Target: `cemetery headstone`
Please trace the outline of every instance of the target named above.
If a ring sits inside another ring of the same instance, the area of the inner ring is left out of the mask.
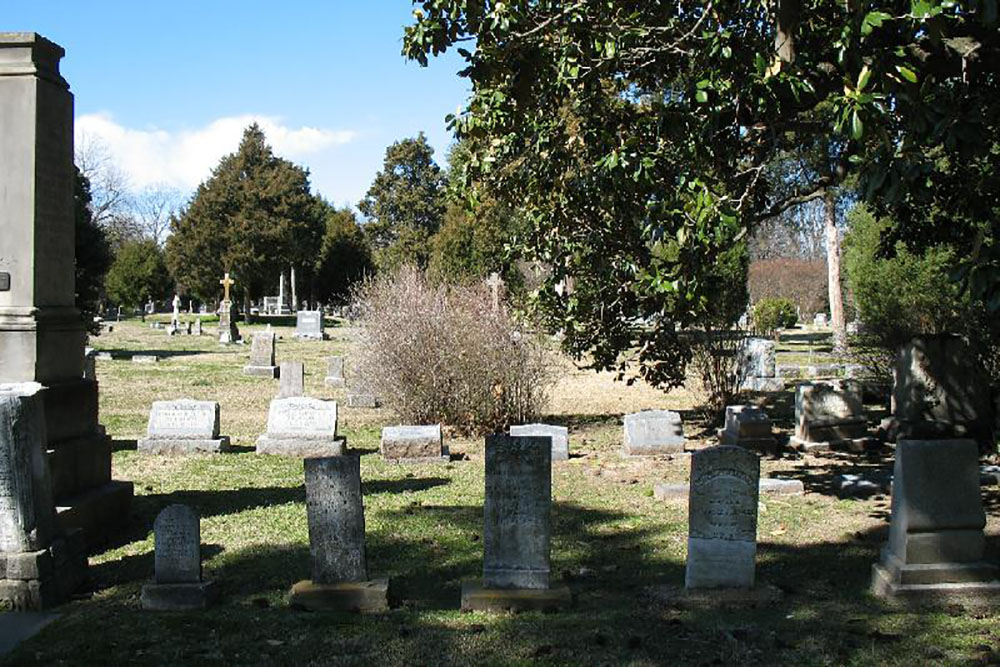
[[[692,457],[689,508],[689,530],[685,585],[688,589],[711,588],[753,588],[755,580],[756,538],[760,460],[755,454],[739,447],[717,446],[695,452]]]
[[[974,440],[900,440],[897,445],[893,474],[889,538],[872,572],[872,592],[881,598],[904,603],[955,603],[995,606],[1000,598],[1000,573],[995,563],[985,559],[985,528],[986,520],[981,498],[978,447]]]
[[[202,336],[202,321],[200,317],[195,319],[192,325],[191,334],[197,336]]]
[[[87,348],[84,357],[83,378],[92,381],[96,381],[96,352],[91,348]]]
[[[914,338],[899,350],[894,367],[893,410],[895,421],[895,436],[902,439],[961,438],[973,438],[985,449],[994,445],[994,410],[990,400],[989,384],[965,341],[960,337],[952,335],[927,335]]]
[[[849,451],[862,451],[876,446],[877,442],[869,436],[867,422],[862,403],[860,383],[854,380],[832,380],[821,382],[808,382],[797,385],[795,401],[795,434],[790,440],[791,444],[805,451],[826,451],[832,449],[845,449]]]
[[[766,412],[758,407],[744,405],[726,406],[725,421],[725,428],[719,431],[719,436],[722,444],[737,446],[764,451],[772,454],[777,452],[778,444],[772,430],[772,423]]]
[[[216,596],[216,588],[213,581],[203,581],[202,576],[200,546],[200,517],[189,507],[182,504],[173,504],[161,511],[154,522],[154,581],[142,587],[141,606],[148,610],[185,610],[206,608]]]
[[[295,397],[304,395],[304,362],[290,361],[280,363],[280,381],[278,398],[284,398]]]
[[[509,436],[538,436],[551,438],[552,446],[552,461],[569,460],[568,437],[568,427],[536,423],[535,424],[513,425],[509,428]]]
[[[278,377],[279,367],[275,365],[275,333],[266,331],[254,333],[252,337],[250,360],[243,370],[244,374],[254,376],[273,378]]]
[[[442,432],[440,424],[435,425],[403,426],[383,427],[381,435],[380,449],[383,457],[386,461],[401,463],[411,462],[416,463],[445,462],[450,461],[447,448],[443,444]]]
[[[551,458],[552,446],[550,437],[491,435],[486,438],[484,525],[484,561],[482,582],[465,581],[462,587],[462,610],[503,610],[554,609],[569,604],[571,597],[566,585],[552,586],[550,578],[551,484]]]
[[[266,433],[258,438],[256,448],[258,454],[275,454],[305,457],[326,457],[343,455],[346,450],[346,439],[337,436],[337,403],[313,398],[293,397],[272,400],[270,405]]]
[[[58,67],[64,52],[60,46],[34,33],[0,32],[0,156],[0,247],[0,321],[0,383],[40,382],[44,403],[45,435],[55,503],[61,508],[57,519],[65,532],[82,527],[87,540],[95,545],[109,537],[128,519],[132,483],[111,481],[110,444],[99,423],[98,382],[83,378],[84,323],[75,308],[74,237],[73,97]]]
[[[341,387],[345,386],[344,368],[344,358],[341,356],[332,356],[328,358],[328,370],[324,382],[326,386],[335,387]]]
[[[749,391],[766,392],[783,391],[785,382],[776,373],[775,355],[776,345],[774,341],[762,338],[751,338],[746,341],[744,352],[746,367],[746,376],[743,381],[742,388]]]
[[[212,453],[228,451],[230,443],[229,436],[220,436],[220,407],[218,402],[181,399],[170,401],[155,401],[152,406],[148,422],[146,438],[140,439],[137,444],[137,451],[158,454],[171,454]]]
[[[630,455],[652,455],[678,453],[683,452],[686,441],[679,413],[663,410],[647,410],[626,415],[624,419],[624,452]]]
[[[389,579],[368,580],[365,547],[365,526],[361,487],[360,460],[358,455],[306,458],[304,462],[307,513],[313,578],[295,583],[291,593],[291,605],[308,609],[365,612],[382,611],[388,609]]]
[[[303,310],[297,311],[296,326],[294,336],[299,339],[319,340],[323,340],[325,336],[323,322],[323,314],[321,310],[313,311]]]
[[[76,530],[67,537],[57,523],[53,489],[45,447],[46,437],[42,387],[39,383],[0,384],[0,607],[16,610],[41,610],[62,602],[83,583],[86,577],[87,562],[82,531]]]
[[[826,327],[828,324],[827,315],[824,313],[817,313],[814,317],[813,325],[817,327]]]
[[[375,395],[363,389],[357,388],[352,388],[347,395],[347,407],[356,408],[367,408],[372,409],[378,407],[378,401]]]
[[[224,288],[224,296],[219,308],[219,342],[227,344],[236,342],[240,340],[240,335],[237,327],[232,315],[232,305],[229,292],[230,287],[236,283],[230,276],[227,271],[219,282]]]
[[[804,484],[799,480],[767,478],[763,478],[759,480],[758,491],[759,495],[775,495],[788,496],[803,495],[805,491]],[[654,497],[659,500],[680,501],[688,501],[690,494],[690,484],[684,483],[660,483],[653,485]]]

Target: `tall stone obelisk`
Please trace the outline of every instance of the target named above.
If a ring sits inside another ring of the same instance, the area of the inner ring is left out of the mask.
[[[39,382],[43,387],[48,455],[59,521],[64,529],[83,528],[90,543],[97,542],[127,517],[132,484],[111,481],[110,443],[98,422],[98,383],[83,378],[84,326],[74,302],[74,232],[73,97],[58,68],[65,50],[35,33],[0,33],[0,268],[0,383]]]

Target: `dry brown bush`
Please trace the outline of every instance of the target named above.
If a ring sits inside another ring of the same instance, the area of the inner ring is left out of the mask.
[[[806,319],[819,312],[826,312],[828,296],[827,285],[827,271],[825,259],[814,259],[775,258],[754,261],[749,265],[749,286],[751,302],[755,303],[765,298],[788,298],[798,307],[800,318]]]
[[[547,350],[538,338],[520,330],[502,300],[494,310],[491,291],[483,284],[468,286],[430,285],[421,272],[407,267],[392,275],[383,275],[362,285],[354,295],[360,335],[356,371],[366,384],[404,422],[418,424],[442,422],[464,433],[504,432],[509,425],[529,422],[546,403],[548,390],[553,382]]]

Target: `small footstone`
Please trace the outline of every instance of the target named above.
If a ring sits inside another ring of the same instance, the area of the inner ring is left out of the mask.
[[[386,427],[382,429],[380,448],[383,458],[387,461],[402,463],[418,463],[447,462],[449,458],[447,449],[443,444],[441,425],[401,426]]]

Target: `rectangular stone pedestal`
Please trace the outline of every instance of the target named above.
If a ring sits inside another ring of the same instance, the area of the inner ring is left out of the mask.
[[[311,439],[305,438],[282,438],[263,435],[258,438],[256,445],[256,453],[293,456],[304,458],[339,456],[345,455],[347,449],[346,438]]]
[[[561,584],[542,589],[487,589],[478,581],[464,581],[462,585],[461,602],[461,611],[527,611],[531,610],[544,611],[552,611],[569,607],[572,603],[572,595],[567,585]]]
[[[229,451],[230,441],[228,437],[224,437],[217,439],[178,439],[148,438],[137,440],[137,451],[154,454],[180,455],[198,453],[219,453]]]
[[[872,579],[871,592],[878,597],[895,604],[904,605],[936,605],[959,604],[971,607],[995,607],[1000,604],[1000,580],[973,580],[975,574],[970,570],[969,581],[964,582],[911,584],[897,583],[888,569],[879,563],[874,563],[872,569]]]
[[[143,609],[161,611],[181,611],[207,608],[218,596],[218,590],[214,581],[205,581],[196,583],[147,584],[143,586],[141,596],[141,604]]]
[[[250,376],[263,377],[274,379],[279,377],[279,366],[245,366],[243,369],[243,373]]]
[[[291,606],[317,611],[336,611],[358,613],[368,613],[386,611],[389,607],[389,578],[358,582],[344,582],[332,584],[318,584],[310,580],[304,580],[296,583],[292,588],[289,602]]]
[[[87,562],[82,533],[76,530],[70,537],[56,539],[51,546],[41,550],[30,552],[0,554],[0,610],[23,611],[39,611],[63,603],[87,581]]]

